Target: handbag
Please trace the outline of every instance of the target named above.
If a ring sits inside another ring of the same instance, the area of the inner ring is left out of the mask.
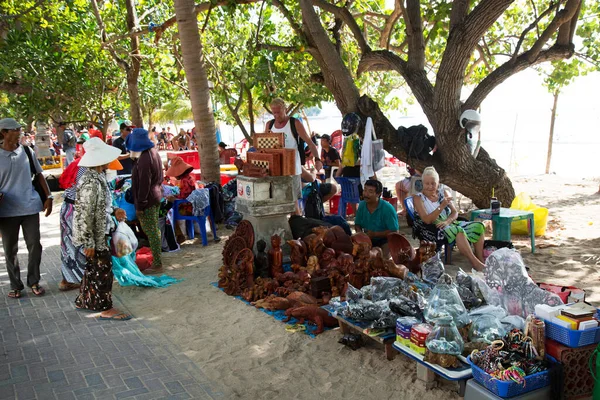
[[[385,167],[385,152],[384,148],[383,139],[377,139],[374,129],[372,131],[373,138],[372,143],[372,167],[374,172],[377,172]]]
[[[38,174],[34,166],[33,157],[31,151],[27,146],[23,146],[24,151],[27,155],[29,161],[30,171],[32,178],[32,184],[36,192],[38,193],[43,204],[47,201],[47,196],[38,177],[39,173]]]

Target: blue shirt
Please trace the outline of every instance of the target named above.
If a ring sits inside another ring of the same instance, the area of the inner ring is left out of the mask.
[[[365,200],[361,201],[358,207],[355,219],[355,225],[360,226],[365,231],[382,232],[387,230],[398,231],[399,227],[397,213],[394,207],[386,201],[380,198],[378,205],[374,212],[370,214]]]
[[[39,194],[33,189],[29,160],[23,148],[20,144],[14,151],[6,151],[0,147],[0,190],[4,195],[3,199],[0,203],[0,217],[13,217],[37,214],[43,210],[43,206]],[[32,153],[34,166],[36,173],[41,173],[42,169],[33,152]]]

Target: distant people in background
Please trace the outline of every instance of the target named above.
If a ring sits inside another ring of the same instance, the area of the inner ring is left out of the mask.
[[[320,136],[320,141],[322,149],[321,152],[321,159],[323,163],[323,167],[325,171],[325,178],[331,178],[332,167],[341,167],[341,158],[339,153],[331,144],[331,136],[326,134]]]
[[[56,130],[58,139],[58,141],[62,147],[62,148],[65,153],[65,167],[69,165],[73,161],[75,157],[77,141],[77,138],[73,130],[67,128],[67,124],[64,122],[59,122]]]
[[[120,124],[120,135],[117,139],[113,140],[112,145],[117,148],[121,149],[121,154],[118,158],[122,165],[123,169],[117,172],[118,175],[129,175],[132,173],[133,163],[127,150],[125,142],[127,138],[132,131],[135,126],[130,121],[126,120]]]
[[[33,150],[35,153],[35,146],[33,142],[32,137],[29,133],[26,132],[25,134],[24,132],[20,139],[20,143],[22,146],[26,146]]]
[[[404,208],[404,201],[410,192],[411,188],[412,181],[412,177],[417,176],[421,176],[421,172],[407,165],[406,168],[409,173],[409,177],[405,178],[402,180],[397,182],[395,186],[396,192],[398,199],[399,204],[403,209],[399,213],[399,215],[404,216],[406,215],[406,211]]]
[[[47,218],[52,211],[53,197],[43,176],[41,167],[34,154],[30,149],[19,144],[21,125],[15,120],[11,118],[0,119],[0,136],[2,143],[0,150],[0,231],[5,257],[6,267],[11,288],[8,294],[8,298],[20,298],[24,285],[21,280],[20,267],[17,256],[19,233],[21,228],[28,251],[27,283],[35,296],[42,296],[45,292],[44,288],[39,284],[42,249],[40,238],[40,224],[39,213],[44,210]],[[32,184],[32,171],[41,185],[47,199],[43,204],[40,196]],[[34,172],[29,166],[33,164]]]
[[[161,131],[158,135],[158,143],[159,149],[165,149],[167,141],[168,141],[166,129],[163,127]]]
[[[228,149],[227,148],[227,144],[223,143],[225,142],[220,142],[218,145],[218,150],[220,155],[224,150]]]
[[[135,159],[132,171],[132,190],[137,217],[144,232],[148,237],[153,257],[152,269],[145,271],[151,273],[162,272],[161,252],[162,252],[161,234],[159,226],[159,213],[160,203],[163,196],[162,184],[163,180],[163,168],[160,156],[157,151],[154,144],[148,137],[148,131],[142,128],[135,128],[128,137],[126,143],[127,148],[130,152],[131,157]]]
[[[174,137],[171,142],[174,150],[177,151],[189,150],[190,148],[190,139],[185,130],[181,129],[180,130],[179,134]]]

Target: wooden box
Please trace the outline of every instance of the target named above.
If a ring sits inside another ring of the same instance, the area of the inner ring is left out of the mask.
[[[267,169],[269,176],[282,176],[281,159],[281,154],[272,154],[253,152],[248,152],[247,155],[247,162],[258,166]]]
[[[289,176],[296,175],[296,159],[297,149],[291,149],[284,148],[280,149],[262,149],[258,152],[270,154],[281,154],[281,175],[285,176]]]
[[[257,149],[275,149],[284,147],[284,133],[256,133],[253,138],[253,146]]]

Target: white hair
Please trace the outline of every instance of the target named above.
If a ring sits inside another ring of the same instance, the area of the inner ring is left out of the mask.
[[[433,177],[436,183],[439,183],[439,175],[435,168],[432,166],[430,166],[425,168],[422,174],[422,177],[429,176]]]

